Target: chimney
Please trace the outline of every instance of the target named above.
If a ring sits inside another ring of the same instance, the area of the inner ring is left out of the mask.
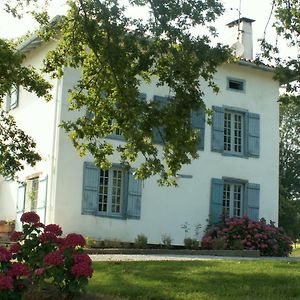
[[[245,59],[252,60],[253,58],[253,43],[252,28],[252,24],[255,20],[243,17],[239,19],[238,19],[227,24],[228,27],[230,28],[235,39],[234,43],[232,47],[235,51],[237,56],[241,56],[240,57]]]

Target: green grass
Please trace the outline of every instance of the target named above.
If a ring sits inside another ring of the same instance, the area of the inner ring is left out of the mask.
[[[294,245],[293,251],[291,255],[293,257],[299,257],[300,255],[300,244],[295,244],[297,245]]]
[[[166,300],[170,299],[191,300],[201,299],[214,300],[256,299],[265,300],[300,299],[300,262],[276,261],[227,261],[222,261],[157,262],[100,262],[94,263],[95,273],[88,286],[88,293],[119,297],[123,299],[141,299]]]

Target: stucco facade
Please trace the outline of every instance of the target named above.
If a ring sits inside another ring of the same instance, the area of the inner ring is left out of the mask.
[[[260,119],[259,130],[260,149],[258,157],[228,155],[212,150],[212,127],[206,124],[205,133],[204,150],[199,152],[200,158],[182,168],[177,179],[178,187],[158,187],[155,176],[142,182],[140,216],[134,219],[82,214],[84,162],[93,162],[92,156],[83,158],[79,157],[66,134],[58,125],[61,121],[75,118],[80,114],[68,112],[68,91],[76,82],[81,74],[78,70],[66,69],[63,79],[53,80],[53,100],[48,103],[21,89],[19,104],[12,112],[16,118],[18,125],[37,141],[37,148],[43,159],[33,168],[27,168],[18,176],[24,181],[34,174],[41,180],[48,179],[42,190],[46,201],[45,214],[46,223],[59,223],[65,232],[78,232],[99,239],[114,239],[131,242],[141,233],[147,235],[149,243],[160,243],[162,234],[170,235],[174,244],[183,244],[185,233],[181,227],[186,221],[190,227],[189,235],[193,238],[195,225],[201,224],[204,231],[211,209],[212,179],[234,180],[243,184],[250,183],[259,184],[259,217],[278,222],[278,183],[279,107],[277,102],[279,85],[272,78],[271,68],[258,68],[253,64],[245,61],[241,64],[237,63],[222,65],[215,75],[215,81],[220,88],[220,92],[217,96],[205,87],[205,104],[210,108],[217,106],[239,111],[242,116],[247,112],[258,114]],[[19,184],[1,179],[0,184],[0,219],[15,219]],[[27,55],[26,63],[39,67],[46,52],[54,44],[46,45],[42,44]],[[142,84],[139,91],[146,94],[149,101],[155,95],[168,96],[168,87],[156,87],[154,82],[150,85]],[[244,83],[242,91],[228,88],[228,78],[238,79]],[[117,162],[119,158],[115,155],[112,161]],[[117,139],[111,143],[121,143]]]

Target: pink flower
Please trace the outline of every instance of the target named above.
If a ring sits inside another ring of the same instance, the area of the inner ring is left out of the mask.
[[[84,263],[86,262],[83,262],[76,264],[72,266],[71,271],[72,274],[77,277],[83,276],[84,277],[91,277],[93,272],[93,270],[90,264]]]
[[[83,262],[89,264],[93,263],[92,262],[91,257],[90,259],[89,255],[82,253],[77,253],[79,254],[74,254],[73,256],[74,264],[77,264]]]
[[[39,240],[42,242],[55,242],[57,241],[57,237],[54,233],[50,232],[46,232],[42,233],[39,237]]]
[[[45,269],[43,268],[39,268],[35,270],[34,273],[36,276],[41,276],[45,273]]]
[[[9,251],[5,248],[4,247],[0,247],[0,262],[7,262],[11,259],[12,255],[11,255],[10,251]]]
[[[0,290],[12,290],[13,288],[13,280],[11,276],[3,275],[4,276],[0,276]]]
[[[34,212],[25,212],[21,217],[21,219],[20,219],[22,223],[31,223],[35,224],[39,222],[40,220],[40,219],[39,215]]]
[[[12,263],[11,267],[8,272],[8,276],[9,275],[12,277],[28,276],[30,273],[30,272],[27,266],[21,263],[15,262],[13,263]]]
[[[16,241],[20,240],[23,236],[23,232],[15,231],[11,233],[10,238],[11,241]]]
[[[9,251],[13,254],[17,253],[21,250],[21,246],[20,243],[16,242],[18,243],[15,243],[11,245]]]
[[[74,233],[71,233],[67,235],[64,242],[64,246],[69,247],[73,247],[80,246],[84,247],[86,243],[84,237],[82,235]]]
[[[59,266],[64,264],[64,260],[62,254],[60,252],[56,251],[57,252],[51,252],[46,255],[44,259],[44,263],[47,265],[50,265]]]
[[[62,234],[62,230],[60,226],[56,224],[48,224],[50,225],[46,225],[44,230],[45,232],[49,232],[55,234],[57,236],[63,235]]]

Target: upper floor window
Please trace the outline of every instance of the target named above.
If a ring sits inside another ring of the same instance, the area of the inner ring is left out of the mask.
[[[244,115],[241,113],[233,112],[229,111],[225,111],[224,114],[224,151],[226,151],[236,153],[241,153],[243,152],[244,128]]]
[[[230,155],[246,157],[259,157],[260,149],[260,118],[259,114],[251,113],[246,110],[229,107],[221,107],[213,106],[212,129],[212,146],[211,144],[212,151],[220,152],[225,155]]]
[[[231,90],[240,91],[245,91],[245,81],[240,79],[228,78],[227,79],[227,89]]]
[[[7,96],[6,110],[8,111],[17,107],[19,102],[19,86],[13,86],[10,93]]]

